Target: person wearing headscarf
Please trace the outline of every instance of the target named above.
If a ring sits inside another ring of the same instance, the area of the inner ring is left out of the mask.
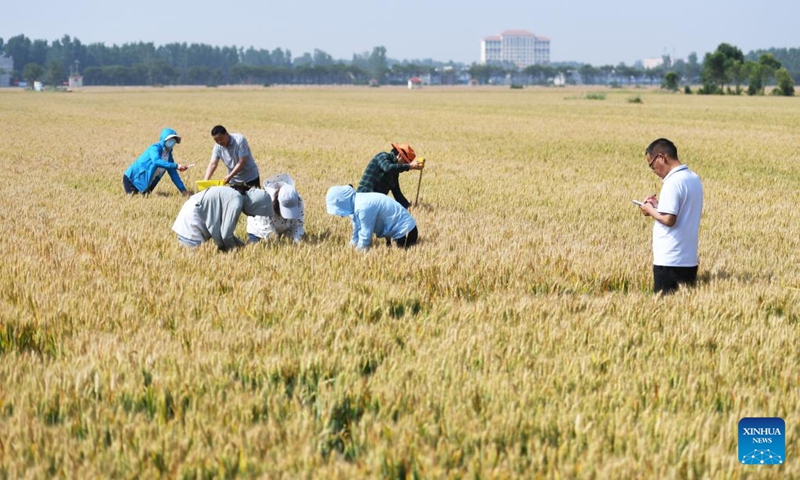
[[[351,218],[354,230],[349,244],[360,250],[368,250],[372,244],[372,235],[394,241],[399,248],[407,248],[415,244],[418,239],[418,231],[416,222],[409,212],[396,201],[383,194],[373,192],[361,193],[356,192],[351,185],[330,187],[326,196],[326,209],[329,214]]]
[[[168,173],[173,183],[184,196],[192,194],[187,190],[178,173],[186,170],[189,166],[185,164],[180,165],[176,163],[173,157],[173,150],[176,144],[181,143],[181,138],[174,129],[166,128],[160,134],[159,141],[149,146],[140,156],[124,173],[122,181],[125,193],[130,195],[143,194],[150,194],[159,183],[164,173]]]
[[[273,217],[257,216],[247,218],[248,243],[257,243],[263,239],[276,238],[282,236],[290,237],[295,243],[300,243],[304,234],[304,203],[294,186],[293,180],[287,174],[280,174],[265,181],[264,188],[272,200]]]

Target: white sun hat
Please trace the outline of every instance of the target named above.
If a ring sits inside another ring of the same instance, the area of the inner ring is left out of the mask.
[[[288,219],[299,219],[302,213],[301,199],[295,188],[291,185],[285,184],[279,188],[278,199],[281,217]]]

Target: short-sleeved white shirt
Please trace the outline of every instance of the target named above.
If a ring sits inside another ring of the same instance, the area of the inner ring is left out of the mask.
[[[655,220],[653,230],[653,245],[654,265],[676,267],[693,267],[698,265],[698,250],[699,228],[703,204],[703,188],[699,177],[688,169],[687,165],[682,165],[670,171],[664,179],[658,203],[658,212],[677,216],[676,222],[672,227],[668,227]]]
[[[223,147],[216,143],[212,151],[211,160],[221,159],[230,173],[239,161],[240,157],[247,157],[250,161],[235,177],[231,178],[229,183],[247,183],[252,181],[260,176],[256,161],[252,155],[246,139],[242,134],[236,133],[230,133],[230,142],[228,147]]]
[[[200,192],[195,194],[186,201],[180,211],[171,229],[181,236],[201,243],[211,236],[206,227],[197,207],[198,203],[204,194]]]
[[[300,217],[295,219],[285,219],[276,215],[272,217],[254,216],[247,216],[247,233],[251,234],[263,239],[268,238],[274,235],[279,236],[284,235],[291,236],[294,241],[299,242],[302,238],[304,234],[304,204],[302,199],[300,199]],[[265,189],[274,202],[276,192],[275,186],[265,186]]]

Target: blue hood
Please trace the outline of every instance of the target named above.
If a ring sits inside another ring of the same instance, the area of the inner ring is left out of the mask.
[[[329,189],[326,196],[326,205],[328,214],[340,216],[349,216],[354,214],[354,202],[356,193],[352,186],[348,185],[343,186],[334,186]]]
[[[168,128],[166,128],[162,130],[162,131],[159,138],[159,142],[163,147],[165,141],[169,136],[173,136],[173,135],[178,138],[176,138],[176,143],[180,143],[181,139],[180,137],[174,129]]]

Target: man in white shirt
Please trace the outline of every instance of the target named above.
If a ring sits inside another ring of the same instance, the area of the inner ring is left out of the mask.
[[[213,240],[220,251],[227,251],[246,244],[234,234],[240,215],[269,217],[273,215],[271,198],[265,191],[253,188],[243,194],[233,188],[217,186],[208,188],[192,196],[185,202],[171,229],[177,234],[180,243],[189,247],[198,247],[203,243],[209,240]]]
[[[220,160],[224,163],[227,168],[228,173],[223,179],[224,183],[236,187],[240,187],[244,192],[250,187],[260,188],[260,175],[258,167],[245,137],[238,133],[228,133],[225,127],[220,124],[212,128],[211,135],[215,142],[210,161],[205,174],[205,180],[210,180],[214,173]]]
[[[694,285],[697,279],[699,227],[703,204],[703,188],[699,177],[680,162],[676,146],[669,140],[661,138],[652,142],[646,149],[646,161],[655,174],[662,178],[663,182],[659,200],[654,196],[647,198],[640,208],[645,216],[651,216],[655,220],[653,230],[654,280],[654,293],[672,293],[677,289],[679,284]]]

